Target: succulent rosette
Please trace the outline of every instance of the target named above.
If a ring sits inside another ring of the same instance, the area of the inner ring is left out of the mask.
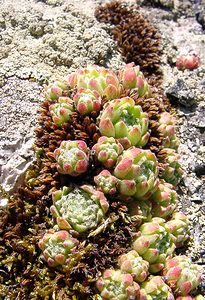
[[[125,150],[119,158],[114,170],[114,174],[119,180],[118,189],[119,187],[119,192],[123,195],[129,196],[133,196],[138,199],[145,199],[149,198],[156,188],[158,184],[158,171],[157,160],[154,154],[149,150],[144,150],[134,147]]]
[[[132,275],[135,281],[140,283],[146,280],[147,277],[149,273],[148,271],[149,267],[149,263],[147,261],[143,260],[135,250],[131,250],[131,251],[125,254],[121,255],[118,259],[118,265],[122,272],[123,273],[128,273]]]
[[[100,95],[102,97],[106,97],[107,100],[110,100],[118,98],[120,94],[121,88],[118,78],[114,72],[106,68],[95,65],[85,68],[79,69],[75,72],[69,75],[68,74],[67,81],[68,83],[71,88],[83,88],[97,91]]]
[[[152,217],[151,213],[152,207],[152,205],[150,201],[146,201],[134,200],[132,198],[126,203],[127,209],[128,207],[128,212],[131,217],[132,221],[135,222],[135,226],[139,226],[143,223],[146,222],[151,221]]]
[[[92,112],[98,112],[101,108],[101,99],[100,95],[97,91],[84,88],[79,88],[73,98],[74,101],[76,106],[77,111],[82,115],[88,115]]]
[[[107,168],[111,168],[114,167],[119,156],[123,151],[123,149],[122,145],[113,138],[111,137],[110,137],[103,136],[99,138],[97,142],[92,148],[92,149],[95,153],[95,155],[100,162]]]
[[[173,185],[172,185],[168,183],[163,180],[161,180],[156,190],[152,195],[150,199],[152,203],[152,212],[151,212],[154,217],[158,217],[165,218],[165,219],[173,213],[176,208],[177,204],[178,197],[176,192],[174,189]]]
[[[68,230],[73,229],[79,233],[86,232],[97,227],[99,223],[103,220],[108,209],[109,205],[104,195],[101,191],[97,191],[91,186],[83,185],[79,187],[63,187],[63,189],[57,191],[52,194],[53,201],[53,205],[51,207],[51,213],[56,219],[57,224],[60,229]]]
[[[70,140],[66,141],[62,141],[59,148],[57,148],[54,152],[54,158],[56,159],[58,172],[62,174],[68,174],[72,176],[78,176],[86,172],[88,167],[89,161],[89,149],[84,141],[80,140],[77,140],[73,141]]]
[[[58,100],[58,102],[50,105],[49,108],[50,113],[54,123],[60,126],[69,121],[70,121],[70,116],[72,113],[74,109],[73,106],[73,100],[67,97],[60,97]]]
[[[162,277],[158,276],[152,276],[146,281],[142,283],[137,300],[173,300],[175,299],[173,294],[172,294],[171,290],[167,284],[163,281]]]
[[[163,275],[165,276],[166,283],[170,286],[175,293],[177,295],[187,296],[189,293],[197,288],[201,281],[201,270],[199,266],[195,264],[192,263],[190,258],[184,255],[180,256],[177,256],[173,258],[168,258],[165,263],[165,267],[163,271]]]
[[[119,77],[121,81],[124,88],[127,89],[135,89],[137,92],[139,97],[143,97],[148,91],[149,87],[148,88],[148,84],[143,74],[140,70],[140,67],[135,65],[134,63],[128,63],[130,64],[126,64],[124,68],[121,69],[119,73]]]
[[[136,299],[137,294],[139,290],[139,286],[133,279],[132,275],[130,274],[123,274],[120,270],[106,269],[104,272],[102,277],[97,280],[96,285],[97,288],[103,300],[105,299],[116,300],[123,300]]]
[[[194,55],[183,55],[179,57],[176,62],[176,67],[181,70],[190,69],[188,70],[193,70],[199,67],[200,63],[200,60],[198,56]]]
[[[148,131],[149,118],[147,113],[143,112],[141,106],[135,105],[135,101],[129,97],[123,97],[125,98],[117,99],[113,100],[107,103],[100,116],[99,128],[101,135],[109,137],[113,137],[119,140],[123,147],[127,149],[131,146],[137,146],[141,147],[145,146],[148,141],[150,135]]]
[[[116,193],[117,192],[117,188],[118,180],[115,176],[111,176],[113,175],[107,170],[102,170],[98,175],[94,177],[94,181],[97,186],[98,190],[101,190],[104,194],[108,194],[112,195]]]
[[[183,174],[183,169],[182,171],[181,165],[179,161],[180,157],[179,154],[173,149],[165,148],[159,152],[159,157],[161,157],[164,164],[165,165],[164,168],[163,172],[161,174],[161,178],[162,178],[169,183],[175,186],[179,183],[181,179]]]
[[[184,242],[189,239],[190,234],[189,225],[189,220],[187,216],[184,213],[180,212],[175,212],[173,215],[171,220],[166,223],[166,226],[173,235],[174,235],[176,239],[175,243],[177,248],[183,246]]]
[[[79,243],[79,241],[71,236],[66,230],[63,230],[55,232],[53,229],[50,229],[42,238],[39,242],[38,245],[42,252],[44,258],[47,262],[49,266],[54,267],[67,264],[71,257],[72,252],[76,247]]]
[[[148,261],[150,265],[149,269],[150,273],[156,273],[160,271],[164,268],[165,261],[168,256],[172,256],[175,249],[175,245],[174,243],[175,239],[173,235],[169,232],[165,225],[165,220],[161,218],[153,218],[151,222],[147,222],[140,226],[138,234],[140,236],[137,236],[133,243],[133,249],[138,252],[138,253],[144,260]]]
[[[159,121],[158,121],[160,125],[159,124],[158,130],[160,134],[163,138],[163,146],[166,148],[170,148],[177,149],[179,145],[179,141],[176,136],[175,131],[175,125],[176,121],[174,117],[170,113],[166,112],[163,112],[160,116]]]
[[[66,96],[69,87],[67,81],[64,79],[56,81],[54,83],[49,85],[46,90],[45,93],[45,98],[48,100],[52,101],[56,101],[60,98],[58,97]]]

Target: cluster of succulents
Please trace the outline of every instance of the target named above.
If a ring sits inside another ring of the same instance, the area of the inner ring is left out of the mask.
[[[175,299],[173,294],[170,288],[164,281],[160,276],[155,276],[151,277],[142,284],[139,292],[139,296],[138,299],[141,300],[145,300],[143,299],[150,300],[173,300]]]
[[[135,66],[135,64],[134,63],[130,63],[125,66],[125,67],[119,74],[120,79],[124,88],[133,90],[134,89],[137,93],[139,97],[141,97],[145,95],[145,94],[149,92],[149,87],[147,82],[143,74],[140,70],[139,66]]]
[[[149,150],[145,150],[135,147],[131,147],[123,152],[118,161],[114,170],[114,174],[119,180],[119,192],[123,195],[132,196],[138,199],[144,199],[149,198],[156,188],[158,184],[158,173],[157,160],[155,155]]]
[[[149,271],[152,273],[157,273],[163,269],[165,262],[166,258],[173,255],[175,248],[175,240],[174,236],[170,233],[168,229],[165,225],[165,220],[161,218],[153,218],[151,222],[147,222],[141,225],[139,229],[138,235],[133,242],[133,247],[143,258],[149,262]]]
[[[188,239],[190,234],[189,227],[189,220],[187,216],[184,213],[180,212],[174,212],[171,219],[166,223],[166,226],[170,231],[176,238],[175,242],[176,246],[176,247],[180,247],[184,245],[184,244]]]
[[[72,111],[73,113],[73,100],[67,97],[60,97],[59,96],[58,101],[59,102],[51,104],[49,108],[50,112],[51,115],[54,123],[60,126],[61,126],[65,123],[70,121],[72,119],[70,118]]]
[[[176,136],[175,131],[175,125],[176,121],[175,119],[171,114],[167,112],[163,112],[160,117],[159,120],[159,125],[158,130],[163,137],[163,146],[166,148],[170,148],[177,149],[178,145],[179,145],[179,141]]]
[[[99,162],[101,162],[107,169],[111,168],[115,165],[117,160],[119,156],[123,151],[123,146],[112,137],[109,137],[103,136],[99,138],[97,143],[92,147],[93,152],[94,151],[97,158]]]
[[[161,180],[156,190],[152,195],[150,199],[152,203],[152,215],[155,217],[167,218],[169,216],[175,211],[177,205],[177,201],[178,197],[177,194],[172,185],[168,183],[163,180]]]
[[[71,236],[66,230],[56,231],[51,229],[47,232],[39,242],[39,247],[42,251],[43,257],[47,262],[49,266],[54,267],[61,265],[67,264],[69,259],[70,259],[72,251],[78,246],[79,242],[79,241]]]
[[[60,174],[68,174],[72,176],[77,176],[81,174],[86,172],[88,168],[89,157],[88,152],[88,148],[85,142],[80,140],[76,140],[74,141],[62,141],[62,142],[59,148],[57,148],[54,152],[54,156],[57,162],[57,168]]]
[[[71,88],[78,88],[76,89],[82,88],[89,89],[93,91],[97,91],[100,95],[102,97],[106,97],[107,100],[115,99],[120,95],[121,87],[120,83],[118,78],[114,72],[108,69],[94,65],[83,69],[79,69],[75,72],[67,76],[67,82]]]
[[[165,180],[167,182],[175,186],[179,183],[183,174],[183,169],[182,171],[181,165],[179,161],[180,158],[178,154],[174,149],[168,148],[164,148],[160,153],[162,160],[165,165],[165,167],[161,175],[161,178]]]
[[[75,102],[76,108],[77,111],[82,115],[87,115],[92,112],[97,111],[99,111],[101,108],[101,99],[100,95],[96,90],[92,90],[84,88],[80,88],[73,98]]]
[[[49,86],[46,93],[46,98],[50,103],[49,111],[52,121],[60,127],[69,122],[70,135],[79,131],[80,126],[92,118],[96,124],[98,132],[98,138],[86,143],[84,139],[77,138],[62,140],[60,146],[53,151],[53,162],[60,176],[62,184],[60,189],[52,190],[52,199],[53,203],[50,209],[53,219],[54,229],[46,233],[39,242],[39,246],[48,265],[54,267],[61,267],[72,259],[73,252],[78,251],[79,241],[86,243],[90,237],[95,236],[95,248],[98,235],[109,226],[112,231],[119,216],[124,216],[123,222],[127,225],[132,225],[132,237],[130,243],[130,249],[124,249],[113,262],[113,266],[102,269],[95,275],[96,283],[94,288],[100,299],[108,299],[171,300],[175,297],[187,297],[200,283],[200,270],[186,258],[182,256],[177,257],[174,252],[176,247],[181,247],[189,236],[189,223],[185,214],[176,211],[178,200],[176,186],[182,177],[182,171],[177,152],[178,142],[175,131],[175,120],[171,114],[164,112],[159,116],[157,130],[162,142],[160,150],[157,155],[148,148],[151,131],[149,127],[149,119],[148,114],[140,105],[136,105],[136,99],[150,97],[152,92],[138,66],[129,63],[117,73],[103,67],[91,66],[78,70],[62,80]],[[78,116],[81,123],[76,128],[72,118]],[[121,206],[122,211],[116,211],[115,207],[116,203]]]
[[[92,186],[84,185],[83,186],[71,188],[65,187],[61,190],[55,191],[52,196],[53,196],[53,204],[51,207],[51,212],[56,219],[57,224],[60,229],[70,230],[71,228],[80,233],[96,228],[98,224],[102,221],[108,209],[109,205],[103,193],[95,190]]]
[[[201,272],[200,274],[198,265],[192,263],[190,258],[186,256],[182,255],[181,256],[177,256],[172,258],[168,258],[166,261],[164,270],[163,271],[167,284],[170,285],[177,295],[187,296],[185,295],[187,295],[195,289],[197,288],[201,281]]]
[[[105,136],[112,137],[116,138],[123,146],[126,149],[132,146],[136,146],[141,147],[145,146],[148,141],[150,135],[148,131],[148,124],[149,122],[147,113],[143,112],[141,107],[136,105],[133,99],[129,97],[123,97],[125,98],[117,99],[113,100],[107,103],[100,116],[99,129],[101,134]]]
[[[96,285],[102,299],[113,299],[111,300],[118,299],[136,299],[138,291],[139,291],[139,286],[133,279],[132,275],[130,274],[125,274],[123,273],[119,270],[108,269],[104,271],[103,276],[99,279],[97,280]]]
[[[120,268],[123,273],[128,273],[132,274],[135,281],[138,282],[143,282],[147,278],[149,273],[148,271],[149,267],[149,263],[142,258],[135,250],[131,250],[131,251],[125,254],[121,255],[118,259],[118,264]]]

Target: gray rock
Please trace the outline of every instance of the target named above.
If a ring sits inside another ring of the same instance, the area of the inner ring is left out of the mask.
[[[194,105],[195,103],[195,96],[193,93],[182,79],[177,79],[175,83],[166,90],[165,92],[170,101],[174,103],[178,103],[186,107],[190,107]]]
[[[201,23],[202,28],[205,29],[205,10],[203,10],[196,13],[196,20],[197,20],[200,25]]]

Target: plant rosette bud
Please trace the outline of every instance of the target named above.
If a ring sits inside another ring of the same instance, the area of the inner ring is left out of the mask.
[[[63,80],[56,81],[52,84],[49,85],[46,89],[45,94],[45,98],[48,100],[52,101],[56,101],[60,98],[58,97],[66,96],[68,89],[68,84],[65,79],[61,79]]]
[[[128,63],[130,64],[126,64],[124,68],[120,70],[119,75],[120,81],[121,79],[122,84],[125,89],[135,89],[137,92],[139,97],[141,97],[145,96],[149,89],[148,84],[143,74],[140,70],[140,67],[135,65],[134,63]]]
[[[158,128],[158,131],[163,138],[163,146],[166,148],[170,148],[177,149],[179,145],[179,141],[176,136],[175,131],[175,126],[176,120],[172,115],[167,112],[163,112],[160,117],[158,122],[160,124]]]
[[[150,199],[152,203],[152,209],[151,214],[152,212],[153,217],[158,217],[165,218],[165,219],[173,213],[176,208],[177,204],[178,198],[176,191],[174,189],[173,185],[172,185],[168,183],[163,180],[161,180],[156,190],[152,195]]]
[[[148,131],[149,118],[147,113],[143,112],[141,106],[137,106],[132,98],[128,97],[124,97],[124,98],[112,100],[106,104],[104,109],[103,109],[99,118],[99,128],[100,132],[103,136],[112,137],[118,139],[125,149],[126,149],[132,146],[137,146],[141,147],[145,146],[148,141],[150,135]]]
[[[59,148],[57,148],[54,152],[54,157],[57,163],[57,169],[59,173],[63,174],[67,174],[73,176],[78,176],[86,172],[88,167],[89,161],[89,149],[84,141],[80,140],[70,141],[62,141]]]
[[[68,262],[72,257],[72,252],[76,247],[79,243],[79,241],[71,236],[67,231],[63,230],[55,232],[54,230],[50,229],[43,237],[39,242],[38,245],[42,252],[44,258],[47,262],[50,267],[54,267],[64,265],[66,265]]]
[[[162,173],[159,176],[167,182],[175,186],[179,183],[182,177],[183,173],[180,162],[180,158],[179,154],[173,149],[165,148],[159,152],[158,155],[159,158],[162,159],[162,164],[163,162],[164,166]]]
[[[131,149],[125,150],[119,158],[117,162],[116,166],[114,170],[114,174],[119,180],[118,188],[120,193],[127,196],[132,196],[139,200],[148,199],[151,195],[156,189],[158,184],[158,167],[157,160],[154,154],[149,150],[143,150],[138,148],[132,147]]]
[[[102,191],[104,194],[108,194],[112,195],[116,193],[117,192],[117,188],[118,180],[115,176],[111,176],[113,175],[107,170],[102,170],[98,175],[94,177],[94,181],[97,186],[98,190]]]
[[[166,223],[166,226],[173,235],[174,235],[176,239],[175,243],[177,248],[183,246],[186,240],[188,240],[190,236],[189,224],[189,220],[187,216],[184,213],[180,212],[175,212],[173,215],[171,220]]]
[[[153,218],[151,222],[144,223],[139,229],[138,235],[134,241],[132,246],[134,250],[138,252],[138,253],[144,260],[148,261],[150,265],[149,270],[150,273],[156,273],[160,271],[164,268],[165,261],[167,257],[172,256],[175,249],[175,243],[174,245],[175,238],[168,230],[165,226],[165,220],[161,218]]]
[[[199,67],[200,63],[200,60],[198,56],[192,55],[183,55],[179,57],[176,62],[176,67],[181,70],[190,69],[188,70],[193,70]]]
[[[181,256],[175,256],[177,257],[167,259],[165,263],[165,267],[163,271],[163,275],[165,276],[166,283],[170,286],[177,296],[178,295],[185,296],[189,294],[189,293],[197,288],[201,281],[201,271],[200,267],[196,264],[192,264],[191,259],[188,257],[183,255]]]
[[[97,143],[92,147],[92,149],[95,153],[95,155],[100,162],[107,168],[111,168],[114,167],[119,156],[123,151],[123,149],[122,145],[113,138],[111,137],[109,137],[103,136],[99,138]]]
[[[66,123],[70,121],[70,116],[72,113],[74,109],[73,107],[73,103],[72,99],[65,97],[61,97],[58,99],[58,103],[51,104],[49,107],[49,110],[53,121],[56,125],[61,126],[65,123]]]
[[[118,78],[114,72],[108,69],[94,65],[92,66],[88,66],[87,68],[79,69],[75,72],[69,75],[68,74],[67,81],[68,83],[71,88],[83,88],[97,91],[100,95],[102,97],[106,97],[107,100],[110,100],[115,99],[119,97],[121,91],[121,87]]]
[[[162,277],[158,276],[151,276],[148,280],[142,283],[137,300],[173,300],[175,299],[173,294],[172,294],[171,290],[167,284],[163,281]]]
[[[101,107],[101,99],[100,95],[97,91],[84,88],[79,88],[73,98],[74,101],[76,106],[77,111],[82,115],[89,115],[90,113],[95,111],[96,112],[100,111]]]
[[[108,269],[106,270],[105,270],[102,277],[97,280],[96,285],[97,288],[103,300],[105,299],[116,300],[123,300],[136,299],[137,294],[139,290],[139,286],[136,282],[135,283],[131,274],[124,274],[119,270]]]
[[[53,204],[51,207],[51,212],[56,221],[59,228],[62,229],[68,230],[72,229],[80,233],[86,232],[96,228],[100,222],[102,222],[109,207],[107,200],[102,192],[95,190],[92,186],[82,185],[84,186],[71,188],[65,187],[61,190],[56,191],[52,195],[53,200]]]
[[[131,251],[125,254],[121,255],[118,259],[118,265],[121,270],[122,273],[128,273],[132,275],[135,281],[140,283],[146,280],[147,277],[149,273],[148,271],[149,267],[149,263],[147,261],[143,260],[135,250],[131,250]]]

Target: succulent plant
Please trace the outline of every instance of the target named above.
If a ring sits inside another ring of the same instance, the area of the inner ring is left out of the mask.
[[[74,109],[73,108],[73,102],[70,98],[64,97],[59,97],[58,102],[50,105],[49,108],[50,113],[54,123],[60,126],[69,121],[70,121],[70,116],[72,113]]]
[[[97,142],[92,148],[93,152],[94,151],[97,158],[106,168],[110,168],[114,167],[119,156],[123,151],[123,149],[122,145],[113,138],[111,137],[109,137],[103,136],[99,138]]]
[[[176,208],[177,204],[178,197],[176,192],[171,184],[168,183],[163,180],[161,180],[156,190],[152,195],[150,199],[152,202],[152,212],[151,212],[154,217],[158,217],[165,218],[165,219],[173,213]]]
[[[96,285],[97,288],[103,300],[105,299],[116,300],[127,300],[136,299],[137,294],[139,290],[139,286],[136,282],[135,283],[131,274],[123,274],[120,270],[106,269],[104,272],[102,277],[97,280]]]
[[[163,112],[160,116],[159,121],[158,121],[160,125],[159,124],[158,130],[163,138],[163,146],[166,148],[170,148],[177,149],[179,145],[179,141],[176,136],[175,131],[175,125],[176,121],[174,117],[170,114],[167,112]]]
[[[122,195],[133,196],[138,199],[145,199],[149,198],[156,188],[158,184],[158,178],[157,180],[158,172],[157,161],[155,156],[152,152],[148,150],[144,150],[134,147],[125,150],[119,158],[114,171],[114,175],[120,180],[118,185],[119,191]]]
[[[135,65],[134,63],[128,63],[130,64],[126,64],[124,68],[120,70],[119,75],[120,81],[121,79],[122,84],[125,89],[135,89],[137,92],[139,97],[142,97],[147,93],[148,89],[148,84],[144,77],[143,73],[140,71],[140,67]]]
[[[118,258],[118,265],[121,270],[122,273],[130,273],[133,277],[135,281],[140,283],[146,280],[147,277],[149,273],[148,271],[149,267],[149,263],[147,261],[143,260],[135,250],[132,250],[127,253],[122,255]]]
[[[97,227],[97,226],[103,219],[108,209],[109,205],[103,193],[95,190],[92,186],[84,185],[80,187],[63,187],[63,189],[57,191],[52,194],[53,201],[53,205],[51,207],[51,213],[56,219],[57,224],[59,228],[67,230],[72,229],[80,233],[88,231]]]
[[[104,194],[108,194],[112,195],[116,193],[117,192],[117,188],[118,179],[114,176],[107,170],[102,170],[98,175],[94,177],[94,181],[97,186],[97,188],[103,192]]]
[[[97,91],[100,95],[102,97],[106,97],[107,100],[110,100],[115,99],[120,95],[121,87],[118,79],[115,73],[112,71],[103,67],[100,67],[96,65],[94,65],[86,68],[80,69],[79,69],[75,72],[71,74],[67,77],[67,81],[70,87],[73,88],[77,87],[78,88],[84,88]]]
[[[188,295],[186,296],[180,296],[175,299],[178,300],[205,300],[205,297],[201,295],[194,296],[190,296]]]
[[[172,294],[171,290],[167,284],[163,281],[162,277],[158,276],[153,276],[149,278],[148,279],[148,280],[142,283],[137,300],[173,300],[175,299],[173,294]]]
[[[150,135],[148,131],[149,118],[147,113],[143,112],[141,106],[137,106],[132,98],[128,97],[113,100],[107,103],[100,116],[99,129],[101,134],[109,137],[113,137],[119,140],[123,147],[127,149],[131,146],[136,146],[143,147],[148,141]]]
[[[144,223],[139,229],[138,235],[133,243],[133,249],[137,251],[139,255],[143,257],[144,260],[149,261],[150,265],[149,269],[150,273],[156,273],[160,271],[164,268],[165,259],[169,256],[172,256],[175,249],[175,245],[174,242],[175,238],[173,236],[168,230],[165,225],[165,220],[161,218],[153,218],[151,222]]]
[[[82,115],[87,115],[94,111],[98,112],[101,108],[101,99],[100,95],[97,91],[84,88],[79,88],[73,98],[73,99],[75,102],[76,108],[78,112]]]
[[[68,84],[65,79],[57,81],[56,81],[52,84],[50,84],[47,88],[45,92],[45,98],[48,100],[52,101],[56,101],[60,98],[59,97],[65,96],[67,95],[63,95],[67,92],[68,88]]]
[[[176,295],[180,295],[184,296],[188,295],[191,291],[195,290],[200,283],[201,281],[201,271],[199,266],[195,264],[192,264],[191,259],[188,257],[184,255],[180,256],[176,256],[173,258],[168,258],[165,263],[165,267],[163,271],[163,274],[167,283],[173,290],[176,294]]]
[[[200,61],[199,57],[195,55],[183,55],[181,56],[177,59],[176,64],[177,68],[181,70],[187,69],[191,70],[195,69],[199,67]]]
[[[163,159],[163,162],[165,165],[163,172],[161,174],[161,178],[162,178],[169,183],[174,185],[175,186],[179,183],[181,179],[183,174],[183,169],[182,171],[181,165],[179,161],[180,158],[178,154],[174,149],[164,148],[164,149],[160,151],[158,155]]]
[[[69,140],[67,141],[62,141],[59,148],[57,148],[54,152],[54,158],[56,159],[58,172],[62,174],[68,174],[72,176],[78,176],[86,172],[88,167],[89,159],[88,153],[89,149],[84,141],[80,140],[77,140],[73,141]]]
[[[152,205],[150,201],[144,201],[136,200],[131,198],[126,204],[127,208],[128,208],[128,212],[131,217],[132,221],[136,222],[135,223],[135,226],[139,226],[143,223],[146,222],[151,221],[152,217],[151,213],[152,207]]]
[[[39,242],[38,245],[42,252],[44,258],[47,262],[49,266],[54,267],[62,265],[67,264],[71,257],[72,252],[76,247],[79,243],[79,241],[71,236],[66,230],[63,230],[55,232],[53,229],[50,229],[42,238]]]
[[[174,235],[176,239],[175,243],[177,248],[183,246],[184,242],[188,239],[190,235],[189,226],[189,220],[187,216],[184,213],[180,212],[175,212],[173,215],[171,220],[166,223],[166,226],[173,235]]]

